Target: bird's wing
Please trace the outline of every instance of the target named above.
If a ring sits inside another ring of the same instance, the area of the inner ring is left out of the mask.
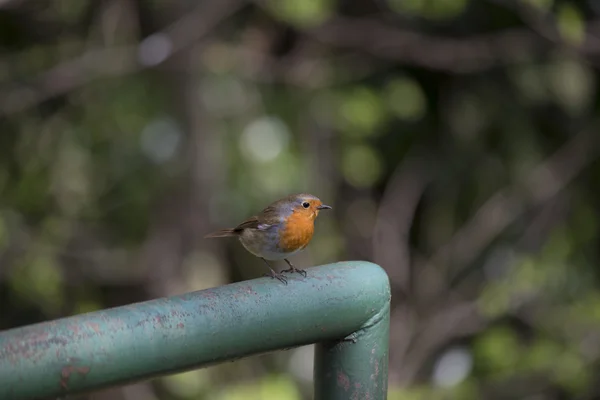
[[[281,219],[278,212],[275,208],[271,207],[266,207],[258,216],[254,216],[243,222],[233,229],[238,232],[245,229],[253,229],[266,230],[280,223]]]
[[[261,224],[270,226],[277,225],[281,223],[283,219],[280,209],[272,206],[268,206],[258,215],[258,219]]]
[[[260,223],[258,217],[254,216],[241,223],[233,229],[235,230],[233,231],[240,231],[246,229],[260,229],[259,227]]]

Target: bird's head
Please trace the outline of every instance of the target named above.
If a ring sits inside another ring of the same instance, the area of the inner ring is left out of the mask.
[[[289,196],[289,200],[293,209],[294,213],[301,213],[313,220],[317,217],[320,210],[332,209],[332,207],[324,204],[320,199],[315,196],[308,194],[297,194]]]

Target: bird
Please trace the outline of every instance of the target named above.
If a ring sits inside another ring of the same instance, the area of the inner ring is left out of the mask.
[[[332,207],[324,204],[318,197],[305,193],[290,195],[273,202],[256,215],[249,218],[233,228],[222,229],[205,235],[204,238],[237,237],[245,249],[265,262],[270,272],[263,274],[277,279],[287,285],[287,280],[283,274],[275,272],[267,260],[284,260],[291,267],[281,272],[299,273],[306,278],[306,271],[295,267],[288,259],[288,257],[306,248],[314,235],[314,222],[321,210],[331,209]]]

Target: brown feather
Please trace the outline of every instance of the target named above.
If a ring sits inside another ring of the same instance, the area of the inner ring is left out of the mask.
[[[256,229],[260,223],[260,222],[257,216],[253,216],[238,225],[234,228],[234,231],[240,232],[244,229],[251,228]]]
[[[272,225],[279,222],[278,214],[276,210],[270,207],[265,208],[258,216],[251,217],[233,228],[222,229],[206,235],[204,238],[214,238],[238,236],[241,234],[244,229],[258,229],[260,224]]]
[[[240,232],[236,232],[234,229],[228,228],[226,229],[222,229],[208,234],[203,237],[206,238],[214,238],[227,237],[238,236]]]
[[[277,208],[273,206],[268,206],[256,217],[260,224],[274,225],[280,223],[282,218],[281,211]]]
[[[281,217],[278,210],[273,207],[269,206],[256,216],[251,217],[234,228],[234,231],[240,232],[244,229],[258,229],[259,225],[274,225],[280,222]]]

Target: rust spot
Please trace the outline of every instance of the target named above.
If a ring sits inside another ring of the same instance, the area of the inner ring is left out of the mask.
[[[363,395],[367,397],[365,397],[361,396],[361,390],[360,392],[361,386],[361,384],[359,383],[355,383],[354,385],[354,389],[351,398],[351,400],[366,400],[370,399],[370,396],[368,392]]]
[[[100,328],[98,324],[93,322],[88,322],[88,326],[96,333],[98,333],[100,332]]]
[[[375,381],[378,379],[379,375],[379,361],[375,361],[374,369],[375,369],[374,373],[370,375],[370,379],[374,381]]]
[[[337,382],[338,386],[340,386],[344,388],[344,390],[348,391],[350,387],[350,382],[349,377],[345,374],[343,372],[339,371],[337,375]]]
[[[212,291],[204,291],[199,294],[203,297],[214,299],[219,297]]]
[[[178,329],[182,329],[184,328],[184,324],[182,323],[178,323],[177,326]]]
[[[75,335],[78,335],[80,332],[79,326],[77,325],[70,325],[69,328]]]
[[[17,365],[20,359],[40,360],[53,344],[64,345],[68,342],[64,337],[51,337],[48,332],[40,331],[36,330],[27,334],[10,338],[2,348],[0,348],[0,358],[5,358],[9,359],[12,365]]]
[[[61,371],[61,375],[60,384],[64,389],[68,389],[68,383],[70,378],[73,373],[77,373],[81,375],[87,375],[90,371],[90,367],[85,366],[77,367],[72,365],[68,365],[63,367]]]

